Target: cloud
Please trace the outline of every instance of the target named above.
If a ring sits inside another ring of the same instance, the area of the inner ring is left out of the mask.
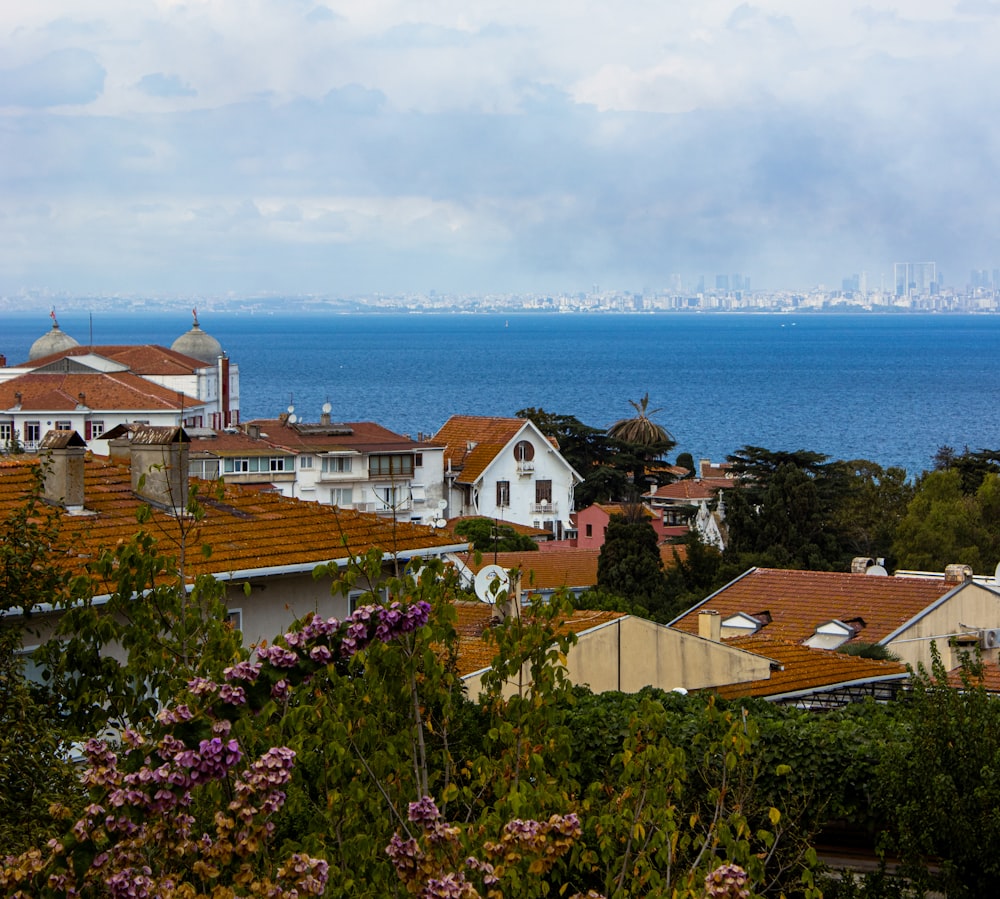
[[[141,92],[151,97],[193,97],[197,95],[197,91],[183,82],[179,76],[160,73],[150,73],[142,77],[136,85]]]
[[[103,91],[106,72],[93,53],[79,48],[67,48],[54,51],[37,60],[12,69],[0,70],[0,106],[14,106],[40,108],[68,105],[81,105],[90,103],[99,97]]]

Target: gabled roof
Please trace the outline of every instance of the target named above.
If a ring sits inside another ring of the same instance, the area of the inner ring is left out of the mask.
[[[459,637],[459,646],[457,663],[459,676],[464,677],[490,667],[497,650],[483,638],[483,634],[489,630],[493,607],[485,603],[458,601],[454,603],[457,614],[456,630]],[[556,629],[560,633],[570,632],[580,635],[592,629],[627,616],[619,612],[577,610]]]
[[[908,677],[907,667],[899,662],[866,659],[825,650],[813,649],[784,640],[755,635],[725,641],[729,645],[759,654],[777,662],[768,679],[718,686],[712,690],[724,698],[753,697],[791,699],[797,695],[828,691],[854,686],[882,682],[905,681]]]
[[[698,633],[698,613],[703,608],[717,610],[724,620],[740,613],[756,617],[767,611],[771,619],[764,629],[767,636],[800,643],[810,637],[818,626],[832,620],[846,621],[863,620],[865,625],[855,639],[874,643],[882,641],[955,589],[964,586],[945,582],[944,578],[911,578],[877,577],[863,574],[753,568],[734,580],[672,622],[673,626],[692,633]]]
[[[343,451],[370,452],[417,451],[426,444],[416,442],[405,436],[394,432],[376,423],[368,421],[320,424],[290,423],[286,418],[272,419],[258,419],[244,423],[244,428],[260,428],[260,441],[298,453],[315,453]]]
[[[147,375],[188,375],[206,367],[206,363],[198,359],[159,345],[150,344],[138,345],[108,345],[72,347],[22,364],[16,367],[30,367],[35,369],[50,365],[61,358],[84,356],[91,354],[112,360],[126,367],[136,374]]]
[[[474,483],[503,449],[530,423],[525,419],[455,415],[451,417],[432,439],[434,443],[444,446],[444,468],[462,472],[457,480],[461,483]]]
[[[337,560],[375,548],[407,558],[412,555],[464,550],[467,546],[453,535],[405,522],[384,521],[376,516],[228,485],[208,492],[202,484],[200,496],[205,514],[198,523],[187,522],[192,531],[187,539],[186,576],[206,573],[219,577],[273,574],[291,570],[307,571],[319,563]],[[60,514],[60,547],[64,564],[78,571],[101,552],[131,539],[140,529],[135,515],[144,502],[133,493],[129,466],[93,457],[85,462],[84,505],[89,515]],[[20,459],[0,462],[0,518],[23,504],[33,485],[34,462]],[[162,553],[178,555],[180,530],[177,518],[154,507],[144,529],[158,539]],[[207,559],[200,550],[205,545],[212,549]]]
[[[17,406],[19,393],[21,411],[75,411],[82,401],[88,409],[95,411],[167,411],[176,412],[202,406],[202,401],[157,384],[131,372],[46,374],[31,372],[0,383],[0,409],[10,409]]]

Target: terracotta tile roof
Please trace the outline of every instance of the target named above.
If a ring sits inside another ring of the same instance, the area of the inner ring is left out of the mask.
[[[685,479],[661,486],[655,492],[645,495],[653,499],[693,501],[714,499],[720,490],[735,487],[735,480],[723,478],[705,478],[701,479],[685,478]]]
[[[489,629],[493,606],[483,603],[459,601],[454,604],[457,612],[456,630],[459,636],[458,673],[463,677],[491,666],[497,650],[483,639],[483,633]],[[560,633],[571,632],[578,634],[623,617],[625,613],[587,610],[578,610],[558,628]]]
[[[456,480],[460,483],[474,483],[492,461],[525,425],[526,420],[514,418],[467,416],[460,415],[451,417],[433,437],[432,442],[445,447],[444,456],[444,468],[462,472]]]
[[[262,441],[296,452],[329,452],[339,450],[354,450],[359,452],[416,450],[430,444],[417,442],[373,422],[352,422],[332,423],[328,426],[332,431],[349,429],[352,433],[319,433],[320,425],[308,425],[300,431],[286,420],[280,419],[259,419],[244,423],[244,428],[251,426],[259,427]]]
[[[604,512],[610,517],[614,515],[624,515],[630,504],[618,503],[594,503],[590,508],[597,508]],[[655,515],[648,507],[642,506],[642,514],[648,518],[654,518]]]
[[[971,680],[973,685],[981,685],[988,693],[1000,693],[1000,664],[993,662],[983,662],[983,678]],[[963,686],[960,667],[948,672],[948,685],[960,690]]]
[[[214,431],[211,436],[201,436],[196,429],[186,429],[191,438],[190,451],[192,456],[208,454],[231,456],[292,456],[289,450],[259,439],[255,439],[242,432],[233,434],[222,431]]]
[[[192,529],[186,554],[187,574],[211,573],[217,575],[250,570],[312,565],[377,548],[405,556],[426,549],[456,545],[455,536],[405,522],[392,523],[373,516],[225,484],[221,494],[202,492],[205,515]],[[127,541],[140,530],[135,516],[142,502],[132,492],[129,467],[91,456],[85,464],[85,507],[92,515],[61,514],[60,537],[66,565],[78,571],[101,551]],[[0,461],[0,517],[24,502],[32,485],[32,461]],[[145,529],[159,540],[162,552],[178,553],[178,520],[154,508]],[[200,551],[203,545],[212,548],[208,559]]]
[[[601,551],[586,549],[563,549],[559,551],[539,552],[502,552],[496,554],[496,563],[507,569],[518,568],[522,569],[522,581],[525,591],[530,592],[531,588],[549,590],[564,587],[589,587],[595,585],[597,578],[597,562]],[[494,553],[483,553],[481,562],[477,564],[472,558],[468,559],[468,566],[474,574],[487,565],[494,563]]]
[[[894,678],[903,679],[907,674],[907,667],[902,663],[860,658],[826,650],[814,649],[783,640],[758,635],[727,640],[726,645],[753,652],[780,663],[781,670],[772,670],[770,679],[720,686],[711,690],[724,698],[751,697],[773,697],[794,692],[818,690],[852,682]]]
[[[878,642],[953,589],[954,584],[946,584],[942,578],[876,577],[862,574],[769,569],[752,569],[673,621],[675,627],[693,633],[698,632],[698,613],[703,608],[716,610],[725,619],[742,612],[753,616],[762,612],[769,613],[771,620],[765,627],[766,635],[798,643],[810,638],[817,626],[832,620],[848,621],[861,618],[865,624],[855,639],[864,642]]]
[[[151,344],[143,345],[115,345],[77,346],[28,362],[23,363],[17,367],[27,366],[38,368],[49,364],[67,356],[81,356],[92,354],[126,365],[134,373],[145,375],[185,375],[206,367],[206,363],[163,346]]]
[[[16,405],[15,393],[21,393],[21,411],[71,411],[77,409],[80,394],[84,395],[87,407],[93,411],[116,410],[161,410],[180,411],[202,406],[200,400],[159,385],[130,372],[83,374],[66,373],[58,374],[28,373],[0,383],[0,408],[7,409]]]
[[[673,567],[676,563],[676,559],[685,560],[687,557],[688,546],[681,544],[662,543],[658,546],[660,553],[661,559],[665,568]]]

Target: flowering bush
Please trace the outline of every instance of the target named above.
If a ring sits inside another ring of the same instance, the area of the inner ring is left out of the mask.
[[[91,800],[61,839],[52,839],[46,848],[4,859],[0,872],[0,887],[6,896],[110,896],[114,899],[261,897],[287,899],[324,893],[329,871],[328,862],[297,851],[276,866],[268,863],[269,840],[274,832],[274,816],[284,805],[296,754],[288,747],[274,746],[248,762],[231,728],[238,717],[256,714],[270,699],[286,699],[292,682],[307,681],[324,666],[349,659],[374,641],[387,642],[423,627],[431,609],[427,602],[407,605],[366,606],[346,620],[311,618],[302,629],[285,634],[280,643],[259,648],[256,661],[243,660],[225,670],[223,684],[199,676],[189,681],[187,698],[159,711],[151,738],[132,730],[123,731],[119,753],[103,740],[92,739],[85,746],[87,765],[81,778]],[[207,806],[215,809],[207,826],[200,826],[194,811],[198,791],[209,792]]]

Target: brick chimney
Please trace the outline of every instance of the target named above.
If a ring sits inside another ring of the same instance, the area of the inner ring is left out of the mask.
[[[188,462],[190,439],[182,428],[174,426],[144,426],[135,428],[131,436],[130,447],[132,489],[139,497],[153,505],[179,515],[185,513],[188,496]]]
[[[86,443],[75,430],[49,430],[39,444],[39,458],[42,465],[43,487],[43,497],[46,502],[63,507],[72,514],[84,512],[85,491],[84,484]]]
[[[945,567],[944,578],[945,584],[959,584],[973,579],[973,570],[971,566],[962,564],[951,564]]]

